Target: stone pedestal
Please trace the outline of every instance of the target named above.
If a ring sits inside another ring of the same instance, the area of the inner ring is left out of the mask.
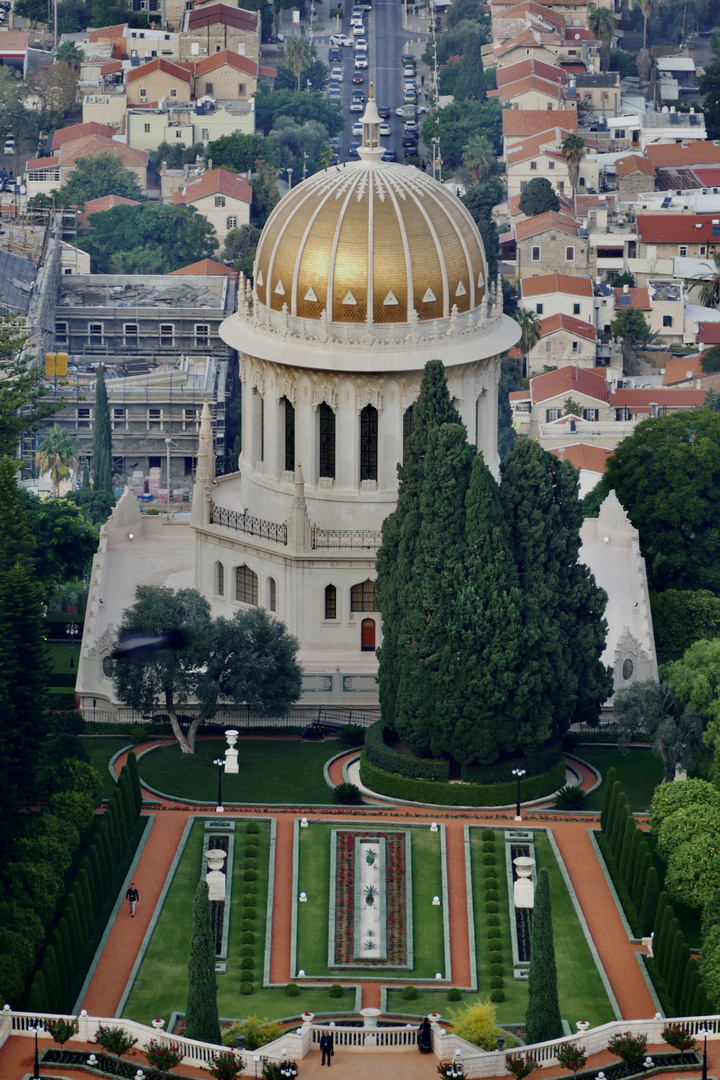
[[[515,907],[532,909],[534,905],[534,887],[532,879],[532,871],[536,861],[529,857],[520,856],[513,860],[518,875],[514,884],[513,897]]]
[[[238,751],[235,747],[239,733],[236,729],[229,729],[225,731],[225,736],[228,743],[228,749],[225,754],[225,763],[224,770],[226,774],[232,773],[236,774],[239,772],[238,759]]]
[[[223,869],[224,861],[227,856],[225,851],[216,848],[214,849],[208,849],[207,854],[208,871],[206,875],[206,880],[209,890],[209,901],[224,901],[226,897],[226,878]]]

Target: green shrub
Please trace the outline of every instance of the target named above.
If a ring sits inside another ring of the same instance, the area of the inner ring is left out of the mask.
[[[495,962],[490,964],[490,976],[502,977],[504,975],[504,971],[503,964]]]
[[[496,864],[496,855],[493,853],[483,853],[483,864],[487,867],[494,867]]]
[[[257,860],[253,857],[248,857],[246,856],[244,866],[245,871],[252,870],[257,871]]]
[[[493,940],[499,939],[502,936],[500,926],[489,926],[487,930],[487,935],[488,939]]]
[[[255,920],[248,917],[244,915],[241,928],[243,932],[253,932],[255,928]]]
[[[488,899],[486,902],[486,910],[488,914],[493,914],[499,912],[499,905],[497,901]]]
[[[365,738],[367,729],[359,725],[352,724],[344,725],[338,736],[339,742],[344,746],[351,748],[362,746],[365,742]]]
[[[286,996],[291,997],[295,997],[299,995],[300,989],[297,983],[291,982],[286,985],[284,992]]]
[[[243,973],[248,972],[252,972],[254,969],[254,960],[250,957],[246,957],[241,960],[241,970]]]
[[[253,993],[253,983],[249,981],[243,981],[240,985],[240,995],[249,995]]]
[[[413,986],[408,985],[403,989],[402,994],[402,998],[405,1000],[414,1000],[418,997],[418,993],[417,989]]]
[[[243,917],[247,919],[255,917],[256,901],[256,897],[253,895],[246,895],[243,900]]]
[[[130,732],[130,738],[133,745],[138,745],[148,741],[148,732],[146,727],[139,725],[135,725]]]
[[[245,896],[251,896],[254,898],[257,891],[257,886],[254,880],[245,880],[244,890]]]
[[[246,857],[250,855],[255,857],[259,846],[259,838],[255,835],[251,835],[247,837],[245,847],[245,853]]]
[[[335,983],[330,986],[328,990],[328,996],[332,998],[339,998],[343,996],[343,988],[341,984]]]
[[[449,779],[449,761],[422,759],[389,748],[385,741],[385,728],[381,720],[367,728],[362,756],[379,771],[386,772],[398,778],[418,778],[429,781],[439,781],[447,783]],[[376,790],[373,785],[366,782],[361,769],[361,777],[364,784]]]
[[[491,866],[487,865],[484,870],[485,878],[488,879],[496,879],[498,875],[497,868],[495,865]]]
[[[257,869],[249,868],[244,871],[244,882],[255,882],[258,876],[257,873]]]
[[[494,888],[489,887],[486,891],[486,902],[494,902],[499,899],[499,895],[498,891]]]
[[[490,841],[483,841],[483,852],[490,852],[494,854],[496,850],[495,840]]]
[[[246,835],[254,834],[258,834],[260,830],[259,822],[254,821],[249,821],[246,826]]]
[[[497,1003],[503,1002],[506,998],[505,991],[502,989],[493,989],[490,994],[490,998],[492,1002]]]
[[[254,957],[255,953],[255,947],[249,944],[247,945],[242,945],[240,950],[240,954],[241,958]]]
[[[503,954],[495,944],[489,954],[489,961],[490,965],[499,964],[497,965],[502,965],[503,959]]]
[[[566,785],[558,790],[555,799],[555,806],[561,809],[571,811],[580,810],[585,802],[585,792],[578,786],[574,786]]]
[[[502,988],[504,984],[502,976],[492,976],[490,979],[490,985],[491,989],[497,989]]]
[[[562,741],[556,741],[540,747],[529,759],[502,761],[491,764],[461,765],[461,777],[463,781],[485,785],[502,786],[509,788],[517,786],[512,771],[518,765],[525,769],[527,780],[556,768],[558,764],[562,763],[562,778],[553,790],[557,790],[565,781],[565,762],[562,753]],[[514,802],[514,796],[505,800],[505,804]],[[521,791],[524,790],[521,781]]]
[[[486,828],[481,831],[481,837],[483,841],[490,840],[495,841],[495,831],[489,828]]]
[[[500,918],[499,914],[488,914],[486,917],[486,926],[490,927],[500,926]]]
[[[333,799],[335,803],[343,805],[358,805],[362,803],[363,799],[362,792],[355,784],[349,782],[345,782],[337,785],[333,789]]]
[[[447,995],[447,1000],[451,1002],[456,1002],[462,1000],[462,993],[460,989],[453,987],[448,990]]]
[[[244,945],[250,945],[255,943],[255,932],[245,932],[242,934],[241,943]]]

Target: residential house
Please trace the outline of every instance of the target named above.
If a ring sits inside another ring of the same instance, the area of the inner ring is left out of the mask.
[[[552,111],[576,108],[574,96],[570,97],[567,85],[568,76],[561,68],[538,59],[527,58],[506,67],[498,68],[496,73],[497,89],[488,92],[488,96],[499,100],[503,105],[514,109]]]
[[[568,164],[562,156],[561,144],[570,132],[560,127],[556,127],[541,134],[516,143],[506,150],[507,189],[509,198],[523,191],[529,182],[536,177],[546,177],[557,192],[571,192]],[[581,162],[579,170],[580,186],[592,188],[596,190],[599,182],[599,172],[596,158],[585,157]]]
[[[696,342],[703,350],[715,346],[720,345],[720,321],[709,322],[699,322],[696,337]]]
[[[684,305],[683,284],[675,282],[653,281],[645,287],[631,287],[627,285],[615,289],[615,314],[627,308],[641,311],[645,317],[653,334],[657,334],[660,340],[669,344],[685,342],[684,325]]]
[[[694,386],[694,380],[703,376],[701,355],[695,356],[671,356],[667,361],[663,374],[663,386],[672,386],[677,387],[683,385]]]
[[[511,146],[528,138],[535,137],[552,129],[556,124],[568,132],[577,133],[577,112],[572,109],[567,109],[552,117],[547,117],[547,110],[519,109],[503,109],[502,114],[503,134],[505,151]]]
[[[10,29],[4,29],[0,35],[0,65],[8,68],[24,81],[28,76],[29,53],[29,34],[26,30]]]
[[[589,0],[547,0],[545,5],[551,13],[563,14],[567,25],[574,25],[587,27],[590,7]],[[493,22],[498,18],[504,17],[517,5],[517,0],[491,0],[490,6]]]
[[[515,64],[520,59],[529,58],[542,61],[549,65],[555,62],[556,54],[551,47],[559,40],[557,35],[549,34],[527,27],[514,38],[493,46],[491,60],[492,64],[500,68]]]
[[[224,263],[219,262],[216,260],[206,258],[173,271],[169,272],[168,276],[222,276],[227,277],[233,282],[237,282],[238,276],[238,272]]]
[[[656,171],[656,190],[676,191],[688,188],[700,188],[708,185],[697,172],[698,168],[720,169],[720,142],[710,141],[701,141],[696,139],[692,141],[670,142],[647,146],[646,155]]]
[[[597,333],[594,326],[575,317],[562,314],[555,314],[540,320],[540,339],[532,348],[528,355],[528,368],[530,374],[537,374],[550,367],[562,367],[570,365],[588,369],[596,367]]]
[[[270,82],[276,73],[276,68],[259,65],[256,60],[225,49],[203,58],[195,66],[195,97],[208,96],[221,101],[248,101],[254,97],[260,78]]]
[[[620,107],[621,97],[620,76],[618,72],[593,73],[579,73],[569,80],[569,84],[572,88],[574,82],[578,105],[585,110],[601,116],[607,114],[616,115]]]
[[[571,315],[581,321],[594,325],[594,292],[592,278],[558,273],[551,273],[546,275],[522,278],[520,282],[521,306],[529,309],[539,316],[545,317],[557,314]]]
[[[713,251],[720,249],[720,215],[683,213],[667,213],[647,214],[637,213],[638,258],[647,262],[651,273],[671,273],[671,269],[660,269],[661,264],[669,265],[674,256],[684,258],[704,258],[712,255]],[[655,271],[651,270],[654,263],[659,268]]]
[[[633,111],[629,111],[627,100],[621,102],[622,110],[613,115],[608,109],[604,117],[606,131],[602,136],[604,150],[610,152],[626,150],[644,153],[651,145],[680,145],[685,142],[701,142],[706,139],[705,116],[692,108],[687,112],[678,112],[674,106],[665,107],[658,113],[644,111],[639,102]]]
[[[171,202],[176,205],[192,205],[213,225],[221,245],[230,229],[249,224],[252,189],[247,181],[227,170],[219,168],[187,181],[183,188],[172,196]]]
[[[182,66],[174,62],[156,58],[150,62],[129,70],[126,78],[127,100],[129,106],[147,105],[157,103],[162,99],[170,101],[189,101],[193,98],[192,88],[193,80],[192,71],[186,66]]]
[[[147,152],[135,150],[118,142],[113,139],[98,135],[87,135],[79,139],[61,143],[56,153],[46,158],[31,160],[27,162],[25,175],[28,198],[40,193],[49,194],[64,184],[78,160],[85,158],[108,154],[119,159],[137,178],[143,190],[147,185]]]
[[[198,60],[227,49],[257,61],[260,57],[260,12],[246,10],[221,3],[217,3],[185,12],[180,41],[180,55],[182,60]],[[177,0],[165,0],[173,3]]]
[[[139,201],[125,198],[114,194],[87,201],[84,205],[82,213],[78,219],[78,223],[86,226],[89,225],[89,219],[92,214],[101,213],[122,205],[133,206],[139,205]]]
[[[112,139],[117,134],[117,130],[113,127],[103,123],[93,122],[84,122],[80,124],[74,124],[57,130],[50,136],[50,154],[56,154],[63,145],[83,138],[87,136],[95,135]]]
[[[655,170],[651,162],[645,157],[635,154],[631,154],[616,160],[615,165],[618,184],[618,196],[622,202],[633,202],[643,193],[654,190],[655,178]]]
[[[86,94],[83,98],[82,114],[83,124],[95,122],[100,125],[112,128],[115,134],[122,128],[127,110],[127,98],[124,92],[124,85],[120,84],[120,92],[114,92],[91,94]],[[122,63],[117,61],[121,75],[122,75]]]
[[[555,271],[564,274],[588,274],[588,248],[587,237],[580,238],[580,227],[577,221],[570,215],[549,211],[518,222],[514,229],[516,245],[516,273],[519,278]]]
[[[588,444],[583,442],[553,448],[551,452],[562,461],[568,461],[575,466],[579,473],[579,497],[582,498],[595,488],[606,468],[608,459],[611,455],[611,451],[602,447]]]
[[[189,147],[199,143],[206,144],[224,135],[254,133],[254,101],[225,101],[221,105],[211,102],[163,102],[151,107],[128,108],[124,135],[127,144],[136,148],[150,151],[157,148],[161,143],[180,144]]]
[[[561,33],[565,27],[565,18],[563,14],[550,10],[543,4],[536,3],[532,0],[526,0],[501,13],[494,14],[492,24],[492,43],[496,45],[516,37],[527,28],[537,29],[543,32],[552,32]]]

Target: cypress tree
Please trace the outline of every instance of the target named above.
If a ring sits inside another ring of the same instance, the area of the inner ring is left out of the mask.
[[[387,726],[394,728],[401,648],[403,644],[402,628],[405,589],[410,583],[414,557],[414,549],[420,522],[420,492],[422,484],[423,466],[429,431],[445,423],[462,423],[450,399],[443,363],[432,359],[425,365],[418,398],[406,415],[410,428],[403,450],[403,464],[398,467],[399,486],[396,509],[384,520],[382,532],[382,545],[378,551],[376,564],[378,605],[383,617],[383,641],[379,651],[378,687],[382,719]],[[399,561],[401,537],[404,537],[404,560]]]
[[[613,832],[610,843],[612,852],[616,865],[619,864],[622,852],[622,847],[626,829],[630,809],[625,796],[623,792],[622,797],[622,801],[619,801],[616,810]]]
[[[73,944],[66,910],[58,923],[58,931],[60,936],[62,947],[62,953],[69,983],[71,983],[77,966],[77,955]]]
[[[677,917],[673,915],[668,927],[668,929],[663,941],[661,954],[658,960],[661,971],[661,974],[667,985],[669,979],[674,950],[676,935],[680,927],[679,921]]]
[[[45,979],[42,970],[38,970],[35,975],[32,982],[28,999],[28,1011],[36,1014],[42,1014],[51,1011],[48,1001],[48,997]]]
[[[56,961],[61,999],[63,1000],[68,989],[69,971],[71,970],[68,966],[64,953],[62,940],[60,936],[59,929],[56,927],[51,936],[49,945],[53,948]]]
[[[100,900],[104,899],[108,891],[109,885],[106,876],[103,861],[97,839],[90,846],[88,853],[89,864],[90,863],[98,894]]]
[[[682,977],[689,952],[687,948],[682,930],[678,929],[674,936],[670,953],[670,959],[666,981],[668,992],[675,1006],[679,988],[678,984]]]
[[[193,904],[193,921],[188,968],[188,994],[185,1019],[185,1034],[192,1039],[217,1044],[221,1044],[221,1036],[217,1004],[216,951],[212,929],[208,885],[202,878],[198,883]]]
[[[638,910],[641,904],[648,870],[653,864],[652,856],[642,830],[638,829],[640,840],[636,854],[631,885],[631,894]]]
[[[603,782],[603,800],[600,818],[601,832],[606,835],[607,829],[607,825],[614,785],[618,778],[616,769],[613,765],[608,771]]]
[[[82,888],[77,878],[73,885],[69,899],[73,899],[77,913],[81,947],[82,943],[86,942],[90,932],[91,920],[87,910]]]
[[[639,917],[642,933],[646,936],[651,934],[654,926],[660,892],[657,870],[652,864],[647,871],[639,913]]]
[[[142,803],[143,799],[137,759],[136,755],[134,751],[130,751],[127,760],[127,764],[131,780],[131,787],[137,815],[140,815],[142,808]]]
[[[642,865],[642,849],[646,842],[642,831],[635,821],[635,829],[633,833],[631,848],[629,855],[625,878],[628,891],[637,907],[636,892],[636,881],[639,879]]]
[[[603,834],[608,844],[610,844],[615,825],[615,821],[619,802],[623,794],[621,782],[618,780],[613,783],[606,822],[606,826],[603,830]]]
[[[108,889],[112,886],[115,870],[115,862],[112,856],[112,850],[109,829],[107,825],[107,818],[103,815],[102,823],[106,826],[98,831],[98,842],[102,850],[102,854],[106,869],[106,876],[108,883]]]
[[[90,475],[88,462],[85,458],[83,466],[83,473],[81,487],[82,490],[90,490]]]
[[[91,931],[93,927],[96,913],[95,900],[91,889],[89,877],[85,868],[81,868],[78,874],[78,881],[83,898],[83,902],[88,916],[88,929]]]
[[[78,966],[81,958],[84,953],[84,945],[86,938],[82,930],[80,916],[74,886],[66,900],[64,915],[67,921],[75,965]]]
[[[549,872],[543,868],[538,872],[531,933],[531,953],[528,983],[528,1003],[526,1015],[526,1042],[531,1043],[541,1042],[562,1037],[563,1031],[558,1001],[557,976],[553,934]]]
[[[55,1012],[61,1011],[62,1001],[62,995],[55,951],[51,944],[45,951],[41,969],[44,976],[47,993],[48,1003],[49,1010]]]
[[[95,394],[95,411],[93,429],[93,488],[94,492],[105,491],[112,496],[112,443],[109,408],[104,373],[104,369],[101,365],[97,370]]]
[[[115,851],[116,855],[121,855],[126,846],[128,838],[127,829],[127,824],[124,814],[124,809],[119,791],[116,786],[108,803],[108,809],[111,814],[111,823],[115,836]]]
[[[657,943],[660,933],[662,921],[664,917],[664,912],[666,908],[670,903],[669,894],[663,889],[659,895],[653,929],[655,934],[655,942]]]
[[[653,950],[657,965],[661,975],[663,974],[663,967],[666,944],[674,915],[674,910],[668,902],[663,912],[662,920],[654,939]]]
[[[562,736],[573,721],[597,722],[600,708],[613,688],[608,671],[600,662],[607,629],[603,614],[607,598],[583,563],[578,561],[583,514],[578,495],[578,473],[569,462],[561,462],[530,439],[521,439],[501,464],[500,497],[510,531],[524,605],[524,677],[526,685],[533,688],[531,742],[523,749],[529,753],[547,741]],[[560,698],[553,688],[562,685]]]
[[[630,862],[635,836],[638,831],[634,817],[628,812],[622,838],[621,839],[619,866],[620,875],[624,883],[627,885]]]
[[[403,742],[417,754],[440,753],[444,744],[436,738],[433,728],[433,711],[437,705],[445,711],[445,731],[453,731],[457,722],[456,710],[438,698],[437,678],[440,654],[449,636],[457,595],[457,587],[465,572],[465,502],[469,483],[473,452],[467,441],[465,430],[460,424],[444,424],[428,433],[420,501],[421,518],[417,537],[413,538],[414,566],[407,566],[406,528],[401,537],[398,565],[405,569],[411,581],[404,594],[405,608],[402,624],[405,643],[400,653],[396,711],[396,729]]]
[[[137,815],[136,807],[132,792],[132,783],[128,767],[125,764],[122,768],[119,780],[119,788],[123,804],[123,810],[128,827],[128,833],[131,835]]]
[[[692,1006],[697,988],[701,981],[697,963],[694,957],[690,956],[687,962],[680,1003],[680,1008],[679,1015],[683,1016],[687,1016],[691,1015]]]
[[[519,723],[525,718],[528,705],[523,689],[522,625],[521,620],[522,599],[517,584],[517,574],[495,480],[480,455],[474,456],[466,502],[465,543],[466,547],[465,574],[458,572],[454,615],[440,655],[437,700],[432,722],[433,740],[430,747],[434,756],[449,753],[460,762],[494,762],[500,754],[515,750]]]
[[[708,998],[702,980],[696,988],[691,1011],[688,1015],[698,1016],[707,1015],[712,1015],[715,1011],[714,1007],[708,1002]]]

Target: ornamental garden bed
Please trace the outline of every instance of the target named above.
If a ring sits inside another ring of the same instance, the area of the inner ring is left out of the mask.
[[[91,1052],[54,1049],[45,1049],[40,1056],[42,1065],[86,1070],[92,1075],[104,1075],[135,1080],[139,1067],[137,1060],[133,1062],[102,1053],[96,1053],[97,1064],[87,1064]],[[168,1073],[143,1065],[142,1071],[146,1080],[167,1080]],[[188,1075],[172,1071],[173,1080],[193,1080]]]

